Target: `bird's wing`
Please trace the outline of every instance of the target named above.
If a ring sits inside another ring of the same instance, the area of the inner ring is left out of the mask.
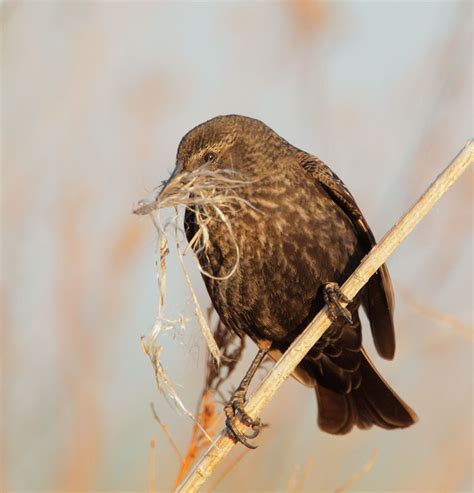
[[[393,321],[394,299],[393,290],[388,270],[385,264],[368,281],[362,303],[369,319],[376,349],[382,358],[392,359],[395,351],[395,338]],[[302,152],[298,159],[303,168],[307,171],[318,181],[350,219],[357,231],[364,250],[367,254],[376,243],[374,236],[354,198],[336,174],[318,158]]]

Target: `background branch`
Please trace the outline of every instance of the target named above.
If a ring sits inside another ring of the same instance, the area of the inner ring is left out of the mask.
[[[415,204],[369,253],[342,287],[342,291],[350,300],[354,297],[371,277],[396,249],[441,197],[461,175],[473,161],[474,143],[470,140]],[[327,315],[327,307],[324,307],[298,338],[293,343],[262,381],[246,405],[245,410],[253,418],[257,417],[279,388],[290,375],[307,353],[328,328],[331,323]],[[193,469],[177,491],[181,493],[195,492],[210,476],[215,468],[227,455],[235,444],[224,428],[216,442],[216,446],[212,446]],[[243,426],[237,422],[237,426]]]

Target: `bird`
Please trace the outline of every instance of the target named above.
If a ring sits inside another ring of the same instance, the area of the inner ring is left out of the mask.
[[[229,433],[236,440],[251,448],[257,447],[249,440],[256,437],[263,426],[259,419],[252,419],[244,410],[248,385],[266,355],[277,360],[324,306],[328,306],[331,325],[294,371],[293,376],[301,383],[315,390],[318,408],[318,426],[325,432],[336,435],[346,434],[354,428],[367,429],[374,425],[386,429],[406,428],[417,421],[417,415],[394,391],[376,369],[362,344],[362,330],[359,312],[361,307],[366,313],[377,353],[384,359],[392,360],[395,354],[394,295],[389,273],[384,264],[353,299],[349,300],[342,294],[340,287],[377,242],[354,198],[341,180],[321,159],[294,146],[261,121],[241,115],[216,116],[185,133],[178,147],[173,178],[206,170],[205,176],[228,174],[231,178],[209,187],[225,193],[225,184],[243,181],[244,185],[233,187],[233,196],[238,195],[239,207],[229,207],[224,216],[200,203],[186,207],[184,225],[187,240],[195,250],[210,299],[223,324],[241,337],[249,336],[260,349],[247,373],[225,408]],[[206,245],[197,240],[202,215],[206,214]],[[240,432],[235,425],[236,418],[253,431]]]

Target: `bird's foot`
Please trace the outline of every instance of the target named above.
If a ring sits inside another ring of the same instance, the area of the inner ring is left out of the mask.
[[[256,449],[258,446],[251,443],[248,441],[257,437],[262,428],[266,426],[259,418],[255,419],[251,418],[244,410],[245,398],[245,391],[237,390],[233,395],[229,403],[223,408],[226,416],[226,425],[230,434],[234,439],[251,449]],[[248,433],[243,432],[237,429],[234,420],[237,419],[246,426],[252,429],[252,432]]]
[[[343,317],[346,320],[352,325],[352,316],[350,311],[340,303],[350,303],[351,301],[342,293],[340,288],[338,284],[333,282],[325,284],[323,288],[324,301],[328,307],[328,315],[332,322],[335,322],[339,317]]]

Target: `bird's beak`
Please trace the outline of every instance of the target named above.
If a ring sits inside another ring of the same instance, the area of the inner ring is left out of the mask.
[[[167,187],[173,182],[174,178],[178,175],[179,171],[179,167],[176,165],[173,171],[167,180],[163,182],[157,195],[153,200],[143,199],[138,202],[137,207],[133,211],[134,214],[141,215],[146,215],[152,212],[157,209],[160,199],[166,191]]]
[[[157,196],[157,199],[164,193],[167,187],[173,180],[178,174],[178,165],[176,165],[173,171],[167,180],[162,183],[162,186],[160,191]]]

